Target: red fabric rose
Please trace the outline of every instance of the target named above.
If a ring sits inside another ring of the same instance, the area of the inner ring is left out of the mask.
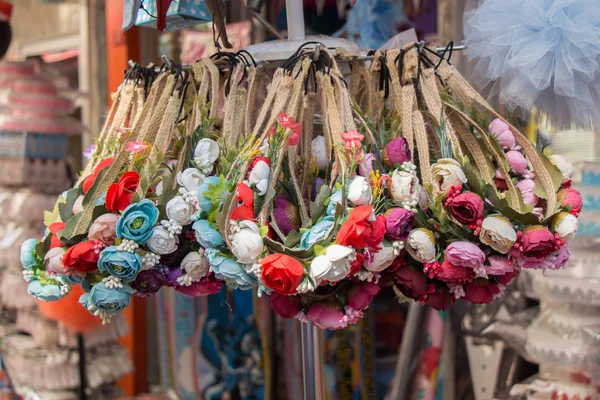
[[[368,221],[373,212],[373,207],[369,205],[363,205],[352,210],[347,221],[341,227],[337,236],[337,243],[346,246],[350,246],[356,249],[375,248],[381,243],[385,234],[385,217],[381,216],[376,217],[375,221]]]
[[[355,260],[351,262],[351,269],[349,275],[349,276],[353,276],[360,271],[365,263],[365,257],[361,252],[357,252],[356,254],[356,258]]]
[[[87,193],[91,187],[92,187],[95,182],[98,175],[103,169],[109,166],[113,163],[114,159],[115,158],[108,158],[99,163],[96,167],[93,174],[87,177],[84,181],[82,185],[82,189],[84,193]]]
[[[63,244],[60,240],[57,234],[62,230],[63,230],[65,226],[65,222],[56,222],[52,224],[48,227],[48,228],[51,233],[52,237],[51,238],[50,248],[62,247],[64,245]]]
[[[94,251],[95,244],[90,241],[85,241],[73,246],[66,251],[62,259],[63,265],[68,269],[73,269],[79,272],[83,272],[85,273],[95,271],[97,268],[97,262],[99,258],[99,254]]]
[[[490,280],[485,278],[478,278],[467,284],[464,287],[465,294],[464,299],[474,304],[486,304],[490,303],[493,299],[495,295],[500,293],[500,290],[498,286]]]
[[[381,288],[377,285],[372,283],[367,282],[363,282],[363,283],[352,286],[349,290],[347,294],[348,305],[355,310],[362,310],[367,308],[370,304],[375,295],[379,292]]]
[[[260,261],[262,268],[262,276],[265,286],[281,294],[288,295],[296,293],[296,289],[301,282],[304,272],[304,267],[299,261],[285,254],[273,254],[266,257]]]
[[[424,304],[428,305],[436,310],[441,311],[447,309],[453,300],[453,296],[446,290],[439,290],[435,289],[428,294],[426,300],[425,298]]]
[[[484,204],[481,198],[477,195],[471,192],[466,192],[453,197],[449,202],[448,209],[452,217],[462,224],[467,225],[472,225],[482,218],[484,210]]]
[[[275,313],[282,317],[287,319],[292,318],[300,312],[300,304],[298,296],[291,296],[283,295],[277,292],[273,292],[270,296],[269,300],[270,300],[271,307]]]
[[[230,216],[230,220],[238,221],[241,220],[252,220],[255,218],[254,213],[254,193],[252,189],[245,184],[241,183],[237,185],[237,201],[243,203],[234,209]]]
[[[554,235],[548,228],[537,225],[539,226],[532,226],[526,229],[520,239],[520,244],[522,247],[522,252],[524,256],[539,259],[543,259],[551,253],[557,250]]]
[[[106,197],[105,205],[108,210],[112,212],[117,212],[122,211],[130,205],[132,200],[139,185],[140,179],[139,174],[130,171],[123,174],[118,183],[112,183],[107,192]]]
[[[413,268],[408,266],[406,266],[398,269],[394,274],[394,280],[399,290],[406,296],[415,300],[417,300],[422,296],[427,293],[427,280],[423,272]]]
[[[440,266],[439,270],[436,274],[436,278],[441,281],[454,285],[462,285],[470,281],[474,278],[475,274],[473,269],[454,265],[447,259],[445,259]]]
[[[513,270],[515,271],[505,273],[504,275],[496,276],[495,277],[498,282],[499,283],[506,286],[507,285],[517,276],[519,272],[518,270]]]

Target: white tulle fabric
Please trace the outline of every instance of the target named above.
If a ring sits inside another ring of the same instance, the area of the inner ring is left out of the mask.
[[[520,107],[529,109],[533,106],[547,113],[551,121],[561,127],[576,125],[584,127],[600,126],[600,0],[480,0],[479,7],[466,13],[464,21],[466,56],[477,61],[473,77],[474,83],[481,88],[493,83],[490,95],[500,95],[500,99],[510,108]]]

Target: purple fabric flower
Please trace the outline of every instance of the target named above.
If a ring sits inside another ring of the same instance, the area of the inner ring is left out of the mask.
[[[387,213],[385,221],[386,225],[386,236],[391,240],[406,240],[410,231],[413,229],[415,221],[414,217],[414,213],[403,208],[394,208]]]
[[[485,275],[485,269],[483,266],[486,257],[482,250],[476,245],[470,242],[453,242],[446,248],[446,257],[450,262],[456,266],[460,266],[473,269],[479,275]]]
[[[83,155],[87,160],[91,159],[93,154],[96,149],[96,145],[94,144],[93,144],[83,151]]]
[[[361,176],[368,178],[370,177],[370,173],[374,170],[372,164],[373,162],[376,158],[374,154],[372,153],[367,153],[366,155],[365,153],[363,160],[359,166],[358,167],[358,171]]]
[[[301,225],[298,207],[293,204],[283,195],[280,194],[275,197],[274,201],[275,207],[274,205],[273,215],[277,225],[284,235],[288,235],[291,231],[299,229]]]
[[[401,137],[397,137],[389,142],[385,147],[382,154],[382,157],[385,165],[390,168],[396,163],[401,164],[408,161],[412,161],[412,157],[410,149],[408,143],[405,139]]]
[[[155,294],[161,287],[166,285],[166,281],[165,276],[161,274],[155,270],[147,270],[140,272],[136,279],[131,283],[131,286],[134,290],[134,295],[138,297],[149,297]]]

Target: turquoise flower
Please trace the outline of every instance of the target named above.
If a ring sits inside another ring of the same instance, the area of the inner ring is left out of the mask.
[[[100,198],[96,200],[95,205],[97,206],[101,206],[105,205],[106,199],[106,193],[104,193]]]
[[[136,253],[132,253],[124,251],[120,251],[114,246],[110,246],[101,251],[100,257],[97,263],[100,271],[105,272],[126,282],[131,282],[136,278],[142,267],[142,258]]]
[[[335,192],[330,196],[329,203],[326,210],[326,214],[333,216],[335,215],[336,207],[342,200],[342,190],[338,190]]]
[[[123,283],[123,287],[110,289],[105,286],[104,282],[100,282],[93,286],[89,294],[87,293],[81,296],[79,302],[88,309],[90,308],[97,309],[103,312],[111,314],[118,312],[129,306],[133,290],[129,285]]]
[[[299,247],[302,249],[308,249],[319,242],[325,239],[331,230],[334,224],[334,220],[332,216],[327,216],[321,221],[316,224],[310,229],[304,232],[301,238],[300,245]]]
[[[35,247],[39,240],[32,238],[25,240],[21,246],[20,257],[21,263],[24,269],[30,270],[41,265],[36,254],[35,253]]]
[[[116,232],[118,237],[131,240],[141,244],[146,242],[152,234],[152,230],[158,221],[159,215],[159,211],[151,200],[145,199],[138,203],[130,204],[124,211],[122,215],[117,221]]]
[[[59,284],[44,284],[37,280],[33,280],[28,283],[27,292],[34,297],[41,300],[46,301],[55,301],[60,299],[64,297],[67,293],[62,293]]]
[[[197,191],[197,197],[200,209],[204,212],[209,213],[213,207],[211,199],[205,197],[205,193],[210,190],[209,184],[215,186],[219,183],[219,177],[214,176],[210,176],[205,179],[203,183],[199,187]]]
[[[224,245],[224,240],[221,234],[211,226],[209,222],[205,220],[197,220],[192,226],[195,232],[196,238],[203,248],[216,248]]]
[[[254,287],[258,281],[255,276],[247,272],[244,266],[230,258],[220,255],[217,249],[207,249],[206,253],[210,266],[210,271],[214,273],[216,278],[226,281],[230,286],[244,290]]]

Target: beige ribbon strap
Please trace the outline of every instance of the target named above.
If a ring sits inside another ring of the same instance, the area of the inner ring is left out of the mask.
[[[416,100],[415,90],[412,83],[401,88],[401,96],[402,100],[400,109],[398,113],[401,119],[401,124],[402,136],[407,140],[410,150],[414,155],[414,134],[412,113],[415,106],[415,98]]]
[[[244,134],[243,132],[244,138],[249,136],[252,132],[253,123],[252,123],[255,112],[257,92],[261,81],[260,76],[255,66],[251,66],[248,68],[247,89],[247,95],[245,103],[246,105],[245,113]]]
[[[430,166],[430,153],[428,139],[422,114],[419,110],[415,110],[412,115],[412,120],[414,132],[414,136],[418,152],[419,161],[422,180],[424,185],[429,185],[433,183]]]
[[[225,101],[224,107],[223,130],[222,134],[227,147],[232,147],[243,134],[244,125],[246,90],[240,85],[245,66],[241,63],[231,71],[231,78],[230,82],[229,93]]]

